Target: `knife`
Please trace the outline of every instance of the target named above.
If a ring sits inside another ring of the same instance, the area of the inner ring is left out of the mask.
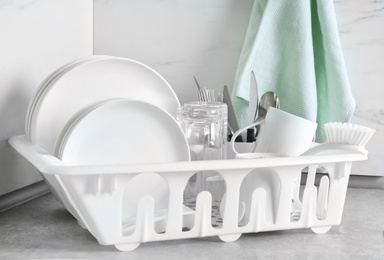
[[[237,121],[233,106],[228,89],[228,88],[225,84],[223,91],[223,102],[227,104],[228,110],[228,127],[232,134],[239,130],[239,126]],[[240,142],[244,142],[240,134],[236,140]]]
[[[251,71],[250,88],[249,93],[249,97],[248,116],[247,121],[248,125],[254,123],[257,117],[258,103],[258,88],[256,78],[254,72],[255,71]],[[253,142],[254,140],[255,131],[254,127],[249,129],[248,128],[246,136],[247,142]]]
[[[258,102],[258,88],[256,79],[255,75],[253,71],[251,71],[250,91],[248,113],[248,124],[252,124],[255,120],[257,118]]]

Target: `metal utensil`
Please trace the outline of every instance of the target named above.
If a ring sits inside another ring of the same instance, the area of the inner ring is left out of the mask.
[[[258,108],[259,104],[258,95],[258,88],[256,78],[254,72],[255,71],[251,71],[250,88],[249,102],[248,111],[248,115],[247,124],[250,125],[254,122],[257,117]],[[253,142],[255,138],[255,131],[254,127],[247,129],[246,136],[243,137],[246,138],[247,142]]]
[[[223,91],[223,102],[227,104],[228,110],[228,127],[231,135],[233,135],[238,129],[239,131],[239,126],[237,121],[233,106],[228,89],[228,88],[225,84]],[[243,142],[243,140],[241,136],[239,136],[238,140],[239,142]]]
[[[199,101],[206,102],[215,102],[215,97],[214,90],[212,89],[207,89],[203,86],[201,87],[196,78],[195,76],[194,78],[195,82],[198,89],[198,95]]]
[[[268,108],[272,106],[278,109],[280,108],[280,104],[279,99],[275,93],[271,91],[267,91],[269,92],[266,92],[261,96],[258,108],[258,113],[257,118],[254,122],[259,121],[264,119],[266,115]],[[257,125],[259,126],[256,126],[257,133],[256,131],[256,136],[258,135],[260,131],[261,125]]]
[[[198,97],[199,101],[204,101],[205,99],[205,90],[204,92],[197,80],[195,76],[194,77],[194,78],[196,85],[198,89]]]
[[[223,93],[219,92],[218,91],[217,98],[218,103],[219,102],[223,102]]]
[[[258,95],[258,88],[256,79],[255,75],[253,71],[251,71],[250,90],[249,102],[248,113],[248,118],[247,122],[248,124],[252,124],[257,117],[257,113],[259,104]]]

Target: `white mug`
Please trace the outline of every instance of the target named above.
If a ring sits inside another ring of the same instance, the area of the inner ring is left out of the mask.
[[[248,152],[261,153],[274,153],[287,156],[299,156],[310,148],[317,128],[317,123],[311,121],[297,116],[276,108],[270,107],[267,112],[265,119],[261,121],[252,124],[239,130],[233,137],[234,137],[244,131],[248,128],[260,124],[262,124],[261,130],[258,136],[253,150]],[[232,142],[232,147],[236,153],[234,142]]]

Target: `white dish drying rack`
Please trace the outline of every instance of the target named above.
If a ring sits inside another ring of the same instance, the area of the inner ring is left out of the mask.
[[[78,221],[81,226],[86,229],[103,245],[113,245],[118,249],[124,251],[132,250],[144,242],[215,236],[226,242],[236,241],[243,233],[304,228],[310,228],[316,233],[326,233],[332,226],[340,224],[343,210],[352,162],[368,159],[366,153],[351,145],[337,145],[312,148],[314,152],[298,157],[284,157],[253,159],[232,159],[220,161],[202,161],[148,164],[85,166],[64,166],[60,160],[27,141],[25,136],[15,136],[8,141],[14,148],[39,170],[55,195]],[[142,174],[163,178],[169,188],[168,207],[161,213],[154,211],[156,199],[146,195],[138,200],[137,215],[130,226],[121,218],[124,207],[123,194],[130,191],[126,189],[132,178]],[[193,210],[184,205],[184,193],[186,185],[194,174],[201,171],[213,171],[221,175],[225,182],[227,196],[222,201],[224,209],[222,213],[222,224],[219,228],[212,225],[212,195],[207,191],[200,192],[196,199],[196,204]],[[247,195],[250,199],[248,203],[239,203],[243,180],[248,176],[252,176],[259,180],[254,182],[251,190]],[[300,180],[303,173],[307,176],[304,188],[300,190]],[[319,184],[315,181],[318,168],[323,170]],[[240,221],[239,210],[246,208],[246,216]]]

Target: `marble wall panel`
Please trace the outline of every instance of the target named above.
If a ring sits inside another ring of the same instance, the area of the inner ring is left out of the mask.
[[[224,83],[232,87],[236,67],[244,38],[252,5],[255,0],[217,0],[203,1],[139,0],[121,1],[94,0],[95,27],[94,46],[95,54],[108,54],[136,59],[145,63],[161,73],[175,90],[182,103],[196,99],[196,91],[192,77],[196,76],[202,85],[220,91]],[[382,86],[384,79],[384,0],[334,0],[335,8],[341,40],[353,93],[356,97],[357,107],[353,122],[369,126],[376,129],[377,133],[367,147],[370,152],[369,161],[355,163],[352,172],[361,175],[384,175],[384,111],[383,102],[384,90]]]
[[[222,91],[224,85],[232,86],[239,56],[244,40],[253,0],[196,0],[192,1],[156,0],[132,0],[128,1],[118,0],[111,1],[101,0],[94,0],[94,48],[95,54],[104,54],[127,57],[143,62],[157,71],[167,80],[174,89],[181,103],[198,99],[193,75],[197,78],[200,84],[218,91]]]
[[[343,49],[349,76],[350,82],[356,101],[356,110],[352,121],[376,129],[376,134],[367,146],[370,153],[368,161],[354,163],[353,174],[370,175],[384,175],[384,0],[334,0],[338,22],[341,42]]]

